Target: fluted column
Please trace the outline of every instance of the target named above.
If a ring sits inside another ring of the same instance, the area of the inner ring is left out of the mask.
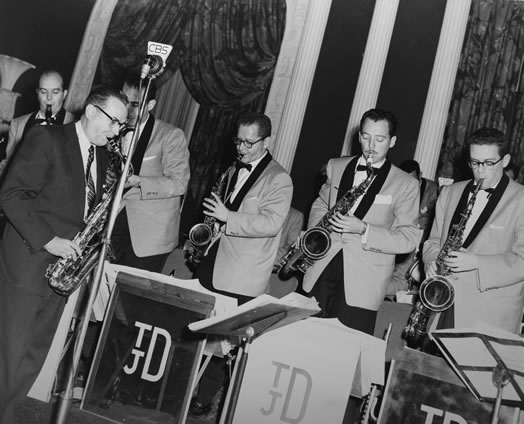
[[[372,19],[358,81],[351,109],[341,154],[342,156],[351,154],[351,144],[354,133],[358,128],[361,117],[364,112],[376,106],[378,96],[384,69],[399,3],[399,0],[377,0],[375,6]]]
[[[273,135],[275,139],[273,150],[273,155],[280,164],[289,171],[292,165],[297,145],[320,50],[321,45],[331,5],[331,0],[288,0],[287,5],[285,33],[266,107],[266,114],[271,118],[273,126]]]
[[[426,178],[433,179],[435,175],[449,110],[456,74],[458,67],[464,36],[466,30],[470,8],[471,0],[464,0],[456,1],[448,0],[446,7],[438,46],[420,129],[414,158],[419,162],[423,174]]]
[[[113,12],[118,0],[96,0],[92,10],[85,30],[73,73],[68,89],[68,93],[64,105],[65,109],[73,113],[77,113],[82,110],[85,101],[91,89],[105,37]]]

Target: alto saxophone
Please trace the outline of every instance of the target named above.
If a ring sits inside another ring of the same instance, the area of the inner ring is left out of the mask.
[[[286,278],[294,271],[300,271],[304,273],[318,260],[323,258],[327,255],[332,243],[330,235],[333,229],[329,221],[331,217],[338,213],[345,215],[355,204],[360,197],[364,195],[374,179],[374,171],[372,167],[372,156],[368,156],[366,163],[369,171],[366,179],[357,186],[350,188],[322,218],[317,225],[305,231],[280,260],[278,273],[281,277]]]
[[[108,213],[118,184],[117,171],[125,159],[121,152],[119,144],[113,142],[108,143],[107,148],[111,155],[110,165],[107,172],[106,179],[106,183],[110,179],[115,180],[108,183],[104,189],[104,195],[103,199],[93,210],[87,218],[83,230],[77,233],[73,240],[81,249],[82,254],[75,259],[69,257],[61,258],[56,262],[48,266],[46,273],[50,287],[58,294],[64,296],[69,296],[81,285],[97,263],[99,253],[102,247],[102,240],[100,236],[106,227]]]
[[[425,279],[421,284],[418,293],[418,299],[414,306],[404,329],[403,335],[409,347],[414,348],[422,347],[422,344],[427,333],[427,325],[432,313],[445,311],[454,303],[455,293],[453,285],[449,277],[451,271],[444,261],[450,252],[459,251],[463,244],[463,237],[466,224],[471,215],[477,195],[482,185],[483,179],[479,179],[465,209],[461,214],[461,218],[459,222],[453,225],[447,238],[436,259],[436,275]]]
[[[196,224],[190,229],[186,246],[189,253],[188,259],[191,264],[196,265],[200,263],[205,255],[207,248],[215,237],[217,232],[215,222],[216,224],[216,218],[206,215],[203,222]],[[231,168],[230,166],[219,178],[212,189],[212,193],[216,194],[218,197],[222,197],[222,195],[226,180]]]

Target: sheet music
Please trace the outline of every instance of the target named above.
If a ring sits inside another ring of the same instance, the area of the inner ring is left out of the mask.
[[[192,323],[188,326],[191,331],[197,331],[223,321],[229,318],[233,318],[256,308],[271,304],[276,305],[282,305],[310,312],[304,315],[305,317],[321,311],[315,298],[309,298],[294,292],[279,299],[267,294],[264,294],[257,297],[232,310],[228,313],[212,317]]]

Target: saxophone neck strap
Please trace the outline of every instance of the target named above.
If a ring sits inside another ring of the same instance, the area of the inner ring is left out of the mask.
[[[391,163],[388,159],[376,172],[375,178],[366,192],[354,213],[354,216],[362,220],[366,215],[369,210],[373,204],[376,196],[381,190],[390,171],[391,167]]]

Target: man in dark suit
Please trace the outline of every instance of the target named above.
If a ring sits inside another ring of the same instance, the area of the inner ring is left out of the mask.
[[[112,235],[112,245],[116,263],[161,273],[167,257],[178,244],[181,199],[186,190],[190,175],[189,166],[189,153],[185,136],[181,129],[155,118],[151,112],[155,106],[156,86],[152,81],[146,101],[145,112],[140,123],[137,123],[139,102],[145,90],[144,86],[139,94],[139,76],[129,78],[124,82],[123,91],[130,101],[129,108],[128,125],[135,128],[139,135],[138,141],[132,154],[133,175],[129,176],[127,183],[128,189],[123,197],[123,210],[118,215]],[[126,137],[124,150],[126,154],[133,134],[131,131]]]
[[[63,76],[56,70],[47,70],[42,73],[39,79],[39,84],[36,90],[39,106],[38,110],[15,118],[10,122],[8,141],[6,148],[6,158],[0,162],[0,175],[14,153],[19,143],[26,133],[35,125],[63,125],[71,122],[75,119],[74,115],[64,109],[63,106],[68,90],[65,88]]]
[[[81,254],[80,247],[71,240],[82,228],[88,212],[102,197],[108,159],[105,146],[109,139],[118,134],[127,116],[127,99],[121,92],[107,87],[100,87],[93,90],[87,99],[83,114],[79,121],[65,126],[37,126],[28,132],[8,172],[0,193],[0,204],[9,221],[5,229],[0,254],[0,420],[1,424],[14,424],[14,409],[16,401],[26,395],[42,367],[64,307],[65,298],[54,293],[45,276],[47,267],[61,258],[76,257]]]
[[[312,206],[309,218],[308,228],[316,225],[325,214],[334,207],[338,199],[350,189],[358,186],[369,177],[366,164],[370,159],[374,169],[372,183],[366,191],[353,205],[347,214],[337,213],[330,219],[332,245],[326,256],[315,263],[304,275],[303,289],[316,295],[326,316],[337,318],[347,326],[373,335],[377,312],[383,301],[387,285],[394,268],[395,255],[414,251],[420,236],[418,225],[419,188],[417,181],[389,162],[386,155],[396,141],[396,119],[391,112],[372,108],[361,117],[359,139],[362,150],[362,156],[336,158],[329,161],[326,168],[327,178]]]

